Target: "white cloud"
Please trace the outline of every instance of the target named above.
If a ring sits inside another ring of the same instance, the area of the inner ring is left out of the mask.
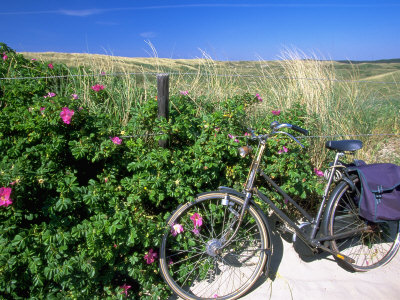
[[[104,12],[104,10],[100,9],[87,9],[83,10],[61,10],[59,11],[60,13],[65,15],[72,16],[84,17],[92,15],[99,14]]]
[[[154,38],[158,35],[154,32],[143,32],[139,34],[141,35],[139,36],[146,38]]]

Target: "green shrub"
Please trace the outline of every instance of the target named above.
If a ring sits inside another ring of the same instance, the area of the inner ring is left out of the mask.
[[[171,96],[171,109],[169,121],[157,119],[157,103],[155,99],[144,101],[131,108],[132,119],[123,127],[110,116],[89,110],[75,97],[71,97],[74,88],[59,87],[56,80],[2,80],[0,104],[0,187],[11,188],[12,205],[0,206],[0,296],[11,299],[36,298],[70,298],[83,299],[124,298],[126,289],[129,297],[166,298],[170,293],[158,272],[158,266],[152,255],[144,257],[152,249],[157,252],[166,219],[179,204],[193,199],[197,193],[215,189],[220,185],[231,186],[241,190],[246,177],[249,159],[239,160],[236,135],[244,135],[246,128],[246,110],[257,105],[258,99],[248,94],[235,97],[221,104],[221,108],[206,107],[200,110],[190,96]],[[285,139],[271,141],[266,171],[290,192],[302,199],[312,195],[316,180],[308,156]],[[6,50],[8,58],[0,62],[1,77],[34,76],[64,71],[64,66],[54,66],[50,70],[47,63],[29,62],[1,44],[1,53]],[[275,117],[280,121],[289,121],[301,126],[303,110],[295,109],[276,116],[269,114],[254,124],[260,133]],[[108,92],[105,88],[100,95],[93,91],[93,101],[104,101]],[[158,139],[168,139],[168,149],[158,147]],[[132,134],[132,138],[117,139],[125,134]],[[290,151],[277,154],[285,145]]]

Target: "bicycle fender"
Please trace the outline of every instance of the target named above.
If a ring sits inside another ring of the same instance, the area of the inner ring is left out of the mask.
[[[232,188],[221,186],[218,189],[218,191],[225,193],[232,194],[237,196],[241,198],[245,198],[246,195],[245,194],[238,191]]]

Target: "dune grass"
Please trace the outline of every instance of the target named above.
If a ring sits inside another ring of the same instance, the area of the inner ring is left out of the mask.
[[[359,153],[359,157],[370,162],[380,160],[400,162],[400,152],[396,146],[399,137],[377,136],[354,136],[367,134],[400,133],[400,92],[400,63],[365,63],[355,64],[322,60],[315,54],[309,55],[297,49],[285,49],[278,61],[222,62],[214,60],[204,51],[201,58],[189,60],[175,60],[158,58],[155,49],[152,48],[154,58],[124,58],[104,55],[45,53],[26,53],[26,58],[34,57],[47,61],[62,62],[80,75],[69,81],[69,89],[79,90],[84,103],[93,110],[100,110],[113,115],[120,123],[122,127],[130,121],[131,107],[156,96],[156,80],[155,73],[170,73],[170,94],[177,94],[181,91],[188,91],[191,99],[197,103],[200,113],[203,107],[210,104],[218,110],[220,103],[231,97],[245,93],[258,94],[265,100],[260,105],[248,111],[249,115],[245,125],[257,128],[257,123],[273,110],[286,111],[299,102],[307,111],[306,122],[313,136],[325,136],[340,135],[344,137],[362,139],[366,146]],[[327,156],[323,145],[329,137],[312,138],[310,150],[316,166],[320,166]],[[109,96],[104,104],[95,103],[91,98],[90,87],[95,81],[107,87]],[[75,69],[79,66],[87,67]]]

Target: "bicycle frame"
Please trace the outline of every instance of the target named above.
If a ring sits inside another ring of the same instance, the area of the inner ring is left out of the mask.
[[[239,218],[235,231],[225,243],[223,247],[229,244],[235,235],[242,221],[244,213],[247,209],[254,193],[272,209],[277,216],[293,230],[300,239],[313,248],[319,248],[332,254],[346,261],[346,257],[340,257],[338,253],[334,253],[328,248],[322,245],[321,242],[352,236],[358,233],[370,229],[367,225],[365,227],[347,231],[343,233],[329,236],[323,235],[317,238],[317,235],[325,209],[326,203],[328,199],[330,188],[333,182],[336,170],[341,169],[346,167],[339,163],[339,157],[346,155],[341,152],[337,152],[331,169],[318,212],[315,219],[309,214],[293,199],[278,186],[271,178],[266,175],[260,167],[262,157],[266,148],[266,140],[260,140],[255,156],[252,162],[248,176],[245,184],[244,197],[245,202],[241,212]],[[305,219],[311,224],[312,229],[308,236],[300,228],[289,216],[280,209],[265,195],[258,190],[254,185],[257,173],[261,175],[271,188],[277,192],[283,197],[285,201],[290,202]],[[343,177],[347,182],[348,176],[345,170],[340,172]]]

